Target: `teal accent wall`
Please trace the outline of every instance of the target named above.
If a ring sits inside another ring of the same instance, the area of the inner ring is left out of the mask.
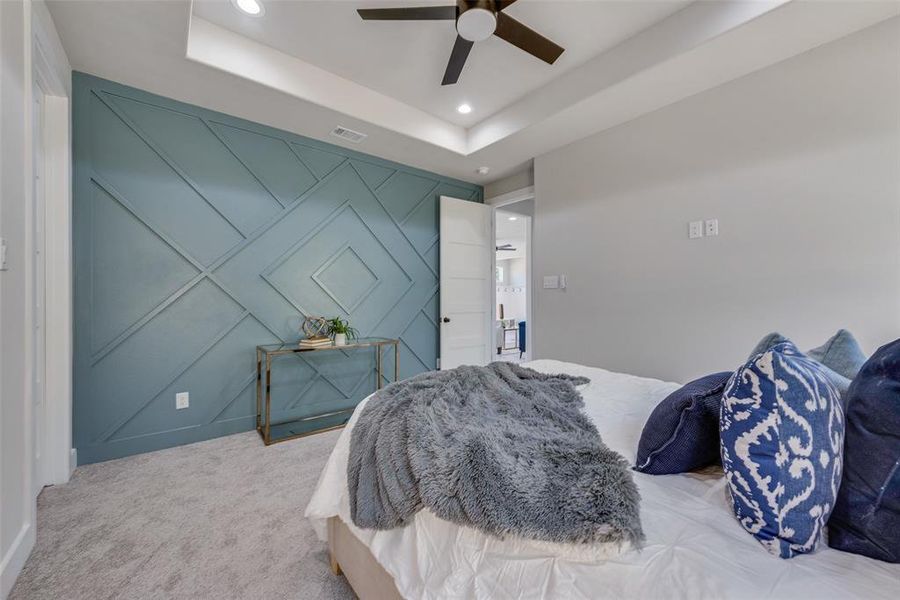
[[[73,77],[75,362],[74,437],[80,463],[85,464],[249,430],[255,427],[255,345],[296,341],[303,315],[345,316],[365,336],[399,337],[402,378],[434,368],[438,351],[438,197],[443,194],[482,202],[482,188],[161,97],[76,72]],[[273,369],[273,418],[280,420],[355,406],[374,386],[374,360],[370,351],[347,351],[283,358]],[[175,411],[175,393],[189,391],[191,408]],[[393,373],[393,357],[386,357],[385,373]]]

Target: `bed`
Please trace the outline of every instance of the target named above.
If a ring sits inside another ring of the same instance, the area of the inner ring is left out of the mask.
[[[814,553],[786,560],[773,557],[737,524],[727,503],[721,470],[712,468],[692,474],[661,476],[633,473],[642,496],[641,515],[647,542],[640,551],[627,547],[555,544],[512,538],[502,540],[443,520],[423,509],[408,527],[382,531],[358,529],[350,519],[346,472],[351,430],[362,403],[342,434],[323,471],[306,513],[320,539],[329,544],[334,572],[343,571],[362,600],[392,598],[768,598],[893,598],[900,586],[900,566],[822,547]],[[646,417],[663,397],[680,387],[676,384],[551,360],[538,360],[525,365],[543,372],[584,375],[592,381],[581,389],[587,411],[607,445],[632,461]]]

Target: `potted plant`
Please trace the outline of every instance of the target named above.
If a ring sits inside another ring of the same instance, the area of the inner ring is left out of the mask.
[[[348,320],[344,320],[339,317],[335,317],[327,321],[328,334],[333,337],[335,346],[342,346],[347,344],[348,340],[352,340],[358,338],[358,332],[355,328],[351,327]]]

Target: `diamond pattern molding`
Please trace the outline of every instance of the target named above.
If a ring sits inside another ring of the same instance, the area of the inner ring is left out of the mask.
[[[74,437],[80,463],[90,463],[253,429],[255,422],[255,344],[295,341],[304,315],[347,316],[362,334],[401,338],[401,377],[435,368],[438,349],[438,198],[441,194],[482,202],[482,188],[153,95],[83,74],[74,74],[74,144],[75,364]],[[273,418],[285,419],[354,406],[373,389],[375,363],[369,352],[349,352],[287,358],[273,370]],[[182,390],[190,392],[190,409],[175,411],[174,395]],[[385,373],[392,373],[392,357],[387,357]]]

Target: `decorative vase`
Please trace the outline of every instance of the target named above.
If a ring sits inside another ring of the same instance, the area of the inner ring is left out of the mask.
[[[337,346],[343,346],[347,344],[347,337],[345,333],[335,333],[334,338],[334,344]]]

